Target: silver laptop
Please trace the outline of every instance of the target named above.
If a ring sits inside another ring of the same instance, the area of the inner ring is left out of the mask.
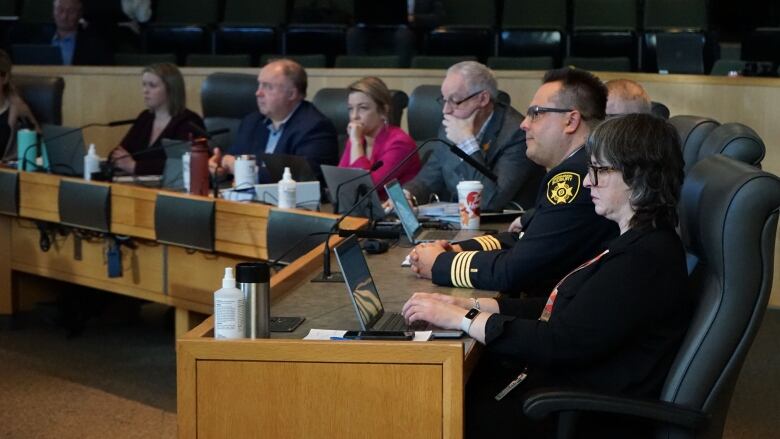
[[[344,168],[328,165],[321,165],[322,173],[327,186],[330,200],[333,205],[338,204],[338,211],[333,213],[345,213],[366,193],[374,186],[373,182],[369,173],[363,169],[351,168]],[[382,204],[375,190],[362,204],[354,209],[351,215],[377,219],[383,218],[385,214]],[[338,191],[338,200],[335,199]]]
[[[410,242],[414,244],[439,240],[444,240],[453,242],[467,240],[479,236],[484,235],[485,231],[475,230],[452,230],[424,229],[418,220],[411,206],[405,196],[402,188],[400,184],[396,179],[385,185],[386,192],[389,198],[393,203],[395,211]]]
[[[447,338],[456,338],[463,334],[459,331],[445,330],[434,327],[426,322],[419,321],[412,325],[407,325],[401,313],[386,312],[357,238],[353,235],[340,243],[334,250],[359,322],[361,331],[405,331],[412,330],[416,331],[427,330],[433,331],[434,337]]]
[[[83,177],[84,169],[84,158],[86,150],[81,129],[71,127],[56,125],[44,124],[42,128],[44,142],[46,146],[45,150],[48,156],[49,169],[52,173],[62,175]]]

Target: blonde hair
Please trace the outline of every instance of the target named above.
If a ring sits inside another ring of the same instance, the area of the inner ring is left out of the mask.
[[[373,100],[377,106],[379,113],[386,117],[390,115],[392,108],[392,99],[391,94],[386,84],[380,78],[372,76],[365,77],[351,84],[348,88],[349,92],[360,92],[365,94]]]

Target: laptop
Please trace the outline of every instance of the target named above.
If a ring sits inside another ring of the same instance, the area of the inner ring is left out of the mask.
[[[49,169],[53,174],[82,177],[84,173],[84,158],[86,150],[81,129],[76,128],[56,125],[44,124],[42,128],[43,138],[46,145],[45,150],[48,156]]]
[[[334,206],[338,203],[338,211],[333,213],[343,214],[350,210],[362,195],[370,190],[374,185],[369,173],[363,169],[353,168],[344,168],[328,165],[321,166],[324,179],[327,186],[330,201]],[[375,190],[360,206],[356,207],[350,215],[376,219],[380,219],[386,216],[380,200]],[[335,198],[338,190],[338,200]]]
[[[484,235],[486,231],[474,230],[456,230],[424,229],[418,220],[411,206],[405,196],[402,188],[400,184],[396,179],[384,185],[389,198],[392,202],[400,222],[410,242],[414,244],[439,240],[444,240],[452,242],[472,239],[478,236]]]
[[[289,167],[294,180],[297,182],[304,181],[318,181],[317,177],[306,158],[302,156],[282,154],[272,154],[262,153],[259,158],[264,164],[270,178],[270,182],[277,182],[283,178],[284,167]]]
[[[162,139],[162,144],[166,157],[161,183],[161,187],[177,191],[185,191],[182,158],[183,154],[191,150],[191,142],[178,140],[166,139]]]
[[[348,292],[359,322],[361,331],[415,331],[432,330],[434,337],[443,338],[456,338],[461,336],[462,332],[458,330],[447,330],[435,327],[426,322],[417,322],[411,326],[406,324],[402,314],[385,311],[376,286],[356,236],[352,235],[340,243],[334,250],[337,260],[346,283]]]

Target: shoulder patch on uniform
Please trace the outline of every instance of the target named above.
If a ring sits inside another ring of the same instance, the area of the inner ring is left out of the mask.
[[[563,204],[567,204],[575,199],[580,189],[581,183],[580,175],[574,172],[561,172],[549,179],[547,183],[547,199],[554,205]]]

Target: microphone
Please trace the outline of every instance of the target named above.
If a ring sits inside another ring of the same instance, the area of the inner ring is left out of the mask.
[[[448,146],[451,152],[452,152],[479,172],[494,182],[497,182],[497,176],[488,168],[471,157],[455,145],[455,144],[442,140],[440,141]]]
[[[376,184],[367,192],[343,214],[338,218],[332,227],[331,231],[339,230],[338,225],[380,187],[386,183],[409,159],[418,153],[421,148],[431,142],[441,140],[437,138],[432,138],[424,141],[408,154],[399,162]],[[343,282],[343,276],[339,273],[332,273],[330,267],[330,254],[329,239],[326,239],[324,249],[323,272],[317,277],[311,280],[314,282]],[[398,239],[399,233],[395,232],[392,239]]]
[[[339,209],[340,199],[340,192],[343,186],[356,180],[362,178],[367,175],[369,175],[383,166],[383,161],[379,160],[372,165],[369,171],[365,173],[351,178],[339,183],[336,189],[335,194],[333,201],[333,209],[334,213],[338,213]]]
[[[107,181],[110,181],[113,176],[113,172],[114,168],[113,164],[118,160],[129,157],[134,157],[152,152],[163,150],[172,147],[192,142],[192,140],[184,140],[178,142],[164,145],[162,144],[154,147],[148,148],[138,151],[128,153],[115,158],[110,156],[107,164],[108,172],[106,173],[107,177]],[[229,127],[205,132],[206,137],[225,133],[230,131]]]
[[[215,136],[223,134],[230,132],[230,128],[223,128],[207,131],[203,128],[192,121],[186,121],[192,130],[194,134],[195,134],[199,137],[204,137],[208,139],[212,139]]]
[[[41,143],[45,143],[61,138],[90,127],[112,127],[130,124],[134,123],[136,119],[128,119],[124,120],[118,120],[105,123],[89,123],[76,128],[71,129],[57,135],[46,138],[42,138],[38,135],[35,143],[27,147],[23,152],[23,158],[18,159],[27,161],[26,156],[30,148],[36,148],[36,157],[40,156],[41,152]],[[48,173],[52,171],[47,168]]]

